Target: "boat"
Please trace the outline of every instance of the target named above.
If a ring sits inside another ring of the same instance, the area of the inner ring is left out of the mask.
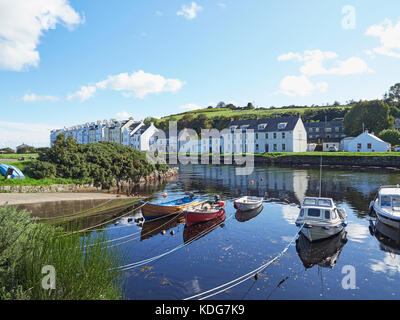
[[[191,206],[198,204],[199,202],[198,198],[195,198],[193,194],[191,194],[181,198],[170,201],[162,203],[150,203],[143,201],[139,202],[144,206],[141,209],[143,217],[147,220],[161,217],[169,215],[177,214],[182,213],[185,208]]]
[[[331,238],[322,240],[317,242],[310,242],[302,233],[296,241],[296,250],[301,261],[306,269],[312,268],[313,266],[317,265],[324,268],[333,268],[336,263],[341,252],[344,246],[347,242],[347,233],[344,229],[341,232]]]
[[[184,212],[185,221],[187,226],[195,225],[196,224],[217,218],[225,213],[225,201],[219,201],[219,197],[217,195],[214,201],[205,201],[199,204],[185,208],[183,212]]]
[[[331,198],[311,197],[306,197],[301,207],[299,215],[296,221],[296,226],[302,226],[301,232],[310,242],[326,239],[334,236],[342,231],[347,226],[346,217],[346,211],[343,209],[338,209]]]
[[[262,205],[263,199],[264,198],[249,196],[244,196],[234,201],[234,208],[242,211],[242,212],[246,211],[253,210],[260,207]]]
[[[239,222],[246,222],[254,218],[260,214],[263,209],[263,205],[255,209],[246,211],[237,210],[235,216],[236,220]]]
[[[378,219],[383,223],[395,228],[400,228],[400,185],[394,186],[381,186],[374,200],[370,204],[369,208],[371,213],[375,213]]]
[[[183,233],[183,239],[185,244],[195,241],[203,237],[208,234],[214,230],[219,226],[222,228],[224,227],[224,222],[226,218],[226,214],[224,210],[222,214],[223,215],[221,215],[214,219],[206,221],[206,222],[196,224],[191,226],[185,225]]]

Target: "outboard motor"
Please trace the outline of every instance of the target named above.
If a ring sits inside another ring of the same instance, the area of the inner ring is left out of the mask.
[[[214,201],[215,203],[219,203],[220,201],[220,196],[219,195],[215,195],[214,197]]]

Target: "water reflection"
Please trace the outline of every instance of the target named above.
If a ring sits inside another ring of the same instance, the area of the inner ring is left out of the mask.
[[[184,223],[186,221],[182,215],[174,215],[170,217],[161,218],[156,220],[148,220],[144,221],[143,225],[142,225],[140,241],[143,241],[149,239],[154,236],[158,234],[162,234],[167,231],[178,226],[179,225]]]
[[[185,244],[189,243],[190,242],[195,241],[203,237],[208,234],[214,230],[219,226],[222,228],[224,227],[223,221],[224,222],[226,218],[226,214],[224,210],[224,213],[220,216],[212,220],[205,222],[189,226],[185,225],[183,233],[183,239]]]
[[[317,265],[324,268],[332,268],[336,264],[340,254],[344,246],[347,242],[346,234],[347,236],[346,230],[342,230],[341,232],[332,238],[321,241],[315,242],[310,242],[302,233],[296,241],[296,250],[303,264],[306,269],[312,268],[313,266]]]
[[[263,206],[261,206],[257,208],[252,210],[247,211],[243,211],[237,210],[235,216],[236,220],[240,222],[245,222],[250,220],[254,218],[259,215],[262,211],[263,210]]]

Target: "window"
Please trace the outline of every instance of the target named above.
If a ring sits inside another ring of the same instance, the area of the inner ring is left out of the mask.
[[[259,145],[257,144],[255,146],[257,152],[259,148]]]
[[[268,133],[265,134],[266,139],[268,139]]]
[[[304,209],[301,209],[300,213],[300,217],[303,217],[304,215]]]
[[[284,130],[287,124],[288,123],[279,123],[278,126],[278,130]]]
[[[383,207],[390,207],[391,205],[391,197],[389,196],[381,196],[381,204],[379,204]]]
[[[361,149],[362,148],[362,144],[360,143],[357,144],[357,149]]]
[[[312,133],[313,132],[313,128],[309,128],[309,132]]]
[[[258,133],[255,134],[255,135],[256,140],[257,139],[259,138]]]
[[[274,144],[273,146],[273,150],[276,151],[277,151],[277,144]]]
[[[326,220],[330,220],[330,211],[329,210],[325,210],[325,218]]]
[[[267,124],[259,124],[258,127],[259,130],[262,130],[266,128]]]
[[[286,149],[286,148],[285,144],[282,144],[282,150],[285,151]]]
[[[276,139],[277,138],[277,134],[275,133],[273,133],[273,138]]]
[[[400,208],[400,196],[393,196],[392,199],[392,204],[393,208]]]
[[[339,127],[335,127],[335,132],[339,132],[340,130],[340,128]]]
[[[372,149],[372,144],[370,143],[368,143],[367,146],[368,149]]]
[[[320,211],[321,210],[317,209],[310,208],[309,210],[308,208],[308,212],[307,215],[311,217],[320,217]]]
[[[285,132],[282,132],[282,139],[285,139]]]
[[[332,128],[325,128],[325,132],[329,133],[332,132]]]

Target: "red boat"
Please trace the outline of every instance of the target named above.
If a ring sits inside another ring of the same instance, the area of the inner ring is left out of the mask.
[[[194,206],[188,207],[183,211],[187,226],[190,226],[196,224],[214,219],[219,217],[225,213],[225,202],[221,201],[207,201]]]

